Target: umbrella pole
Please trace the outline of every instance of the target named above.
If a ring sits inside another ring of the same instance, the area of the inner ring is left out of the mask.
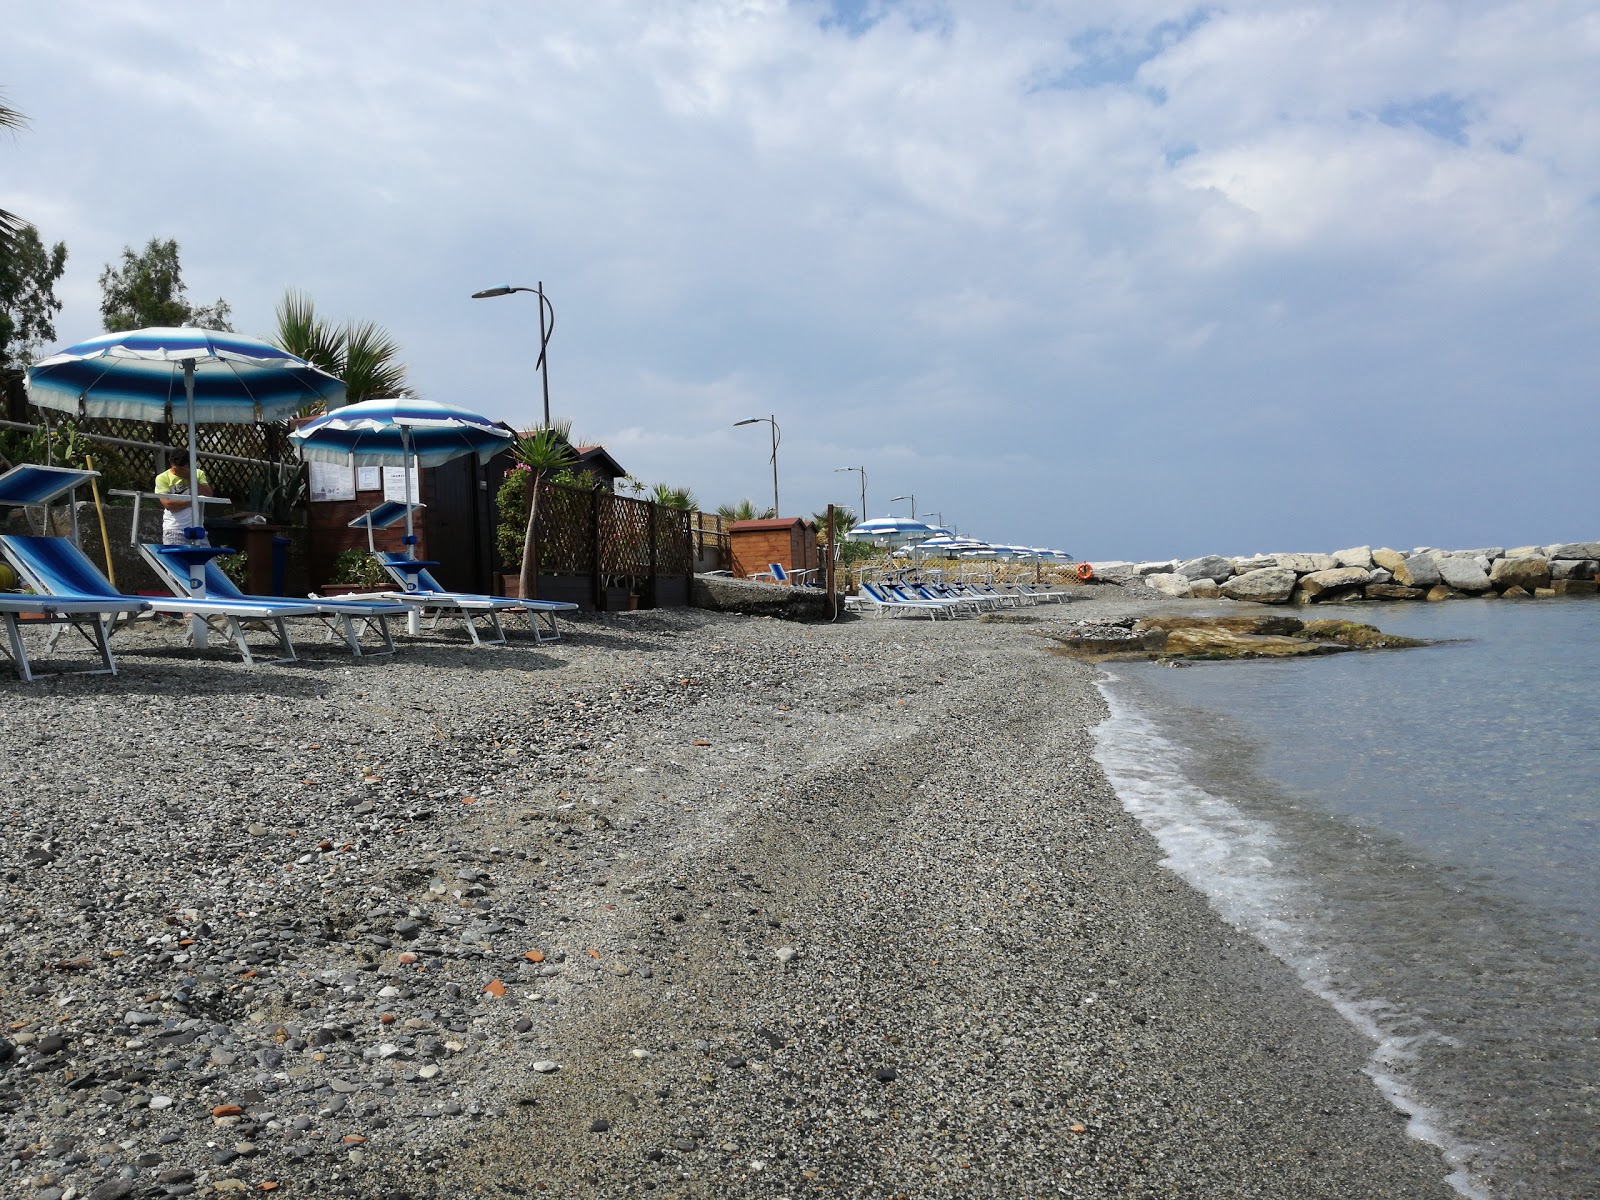
[[[406,555],[411,558],[416,559],[411,492],[411,452],[409,434],[404,425],[400,427],[403,457],[404,501],[406,508]],[[407,616],[408,634],[418,637],[421,633],[421,610],[413,605]]]
[[[189,465],[190,524],[186,526],[185,535],[189,545],[198,544],[193,532],[197,528],[203,531],[202,508],[198,501],[200,484],[198,467],[197,432],[194,403],[194,379],[195,365],[193,359],[184,359],[184,369]],[[190,635],[196,648],[204,649],[208,644],[208,629],[202,616],[195,615],[190,617]],[[196,591],[198,598],[204,598],[203,572],[197,573],[191,572],[191,578],[199,578],[202,582]]]

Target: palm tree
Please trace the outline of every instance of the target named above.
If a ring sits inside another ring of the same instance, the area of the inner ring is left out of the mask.
[[[519,578],[520,596],[530,599],[537,599],[537,573],[535,567],[535,530],[540,489],[545,474],[571,465],[576,460],[568,440],[570,423],[539,427],[519,437],[512,448],[520,468],[532,472],[529,490],[529,506]]]
[[[374,322],[349,322],[337,328],[316,312],[313,300],[304,293],[289,288],[278,305],[275,344],[340,378],[346,385],[346,403],[398,395],[406,391],[407,368],[397,359],[401,349],[393,337]]]
[[[847,531],[857,523],[857,516],[854,511],[846,507],[835,506],[833,510],[834,526],[833,533],[835,541],[842,541]],[[813,520],[819,529],[819,533],[825,535],[827,531],[828,511],[824,509],[811,515]]]
[[[759,510],[749,498],[743,498],[735,505],[724,504],[718,508],[717,515],[726,521],[738,521],[762,519],[770,519],[776,515],[771,507]]]
[[[665,483],[658,483],[652,491],[651,498],[654,502],[662,507],[687,511],[693,511],[698,507],[697,500],[691,489],[684,487],[674,487]]]
[[[15,240],[29,223],[22,218],[0,208],[0,256],[10,260],[16,252],[16,244]],[[0,102],[0,130],[18,130],[25,127],[27,122],[24,115]]]

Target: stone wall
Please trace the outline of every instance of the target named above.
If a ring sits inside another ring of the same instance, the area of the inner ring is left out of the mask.
[[[1326,553],[1283,553],[1246,557],[1206,556],[1185,560],[1092,563],[1097,577],[1113,581],[1136,580],[1178,598],[1229,599],[1271,604],[1370,601],[1435,601],[1468,597],[1519,599],[1596,594],[1596,577],[1600,570],[1600,542],[1572,542],[1540,545],[1453,550],[1424,547],[1402,550],[1362,546]]]

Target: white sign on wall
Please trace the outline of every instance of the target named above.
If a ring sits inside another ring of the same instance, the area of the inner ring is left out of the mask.
[[[406,495],[406,483],[407,473],[403,467],[382,467],[383,497],[385,501],[393,501],[401,503],[417,503],[419,499],[420,483],[415,465],[409,473],[411,496]]]
[[[356,492],[354,470],[348,463],[333,463],[313,461],[308,463],[309,499],[315,502],[329,502],[355,499]]]
[[[358,491],[376,491],[382,487],[381,474],[381,468],[376,466],[362,466],[357,468],[357,478],[356,487]]]

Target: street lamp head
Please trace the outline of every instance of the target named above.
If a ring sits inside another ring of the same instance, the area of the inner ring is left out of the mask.
[[[736,422],[734,427],[738,427],[761,422],[767,419],[764,418],[752,418]]]
[[[509,286],[498,286],[473,293],[471,298],[489,298],[502,296],[512,294],[516,289]]]
[[[896,501],[913,499],[913,497],[909,495],[903,495],[899,496],[891,497],[891,502]]]

